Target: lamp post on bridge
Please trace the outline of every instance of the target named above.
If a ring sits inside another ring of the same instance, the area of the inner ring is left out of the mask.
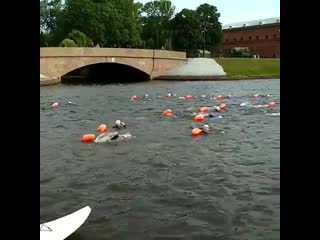
[[[207,20],[210,20],[210,16],[206,16],[205,15],[206,14],[202,13],[202,22],[201,26],[203,39],[203,58],[205,58],[206,41],[206,32],[208,31],[207,26],[206,17],[209,19]]]
[[[203,35],[203,58],[205,58],[205,48],[206,40],[205,38],[206,30],[204,26],[202,31]]]

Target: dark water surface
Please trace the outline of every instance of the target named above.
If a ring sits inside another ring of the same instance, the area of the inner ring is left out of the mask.
[[[197,82],[152,82],[123,85],[59,85],[40,88],[40,223],[63,216],[87,205],[91,206],[92,212],[85,224],[77,232],[83,240],[122,239],[212,239],[271,240],[280,239],[280,117],[267,115],[273,112],[280,112],[280,80],[275,80],[249,81]],[[196,138],[190,137],[191,127],[195,125],[188,115],[202,106],[212,106],[220,103],[209,98],[199,98],[202,94],[210,96],[221,94],[232,94],[234,98],[219,101],[228,105],[228,111],[222,114],[224,119],[207,119],[206,123],[221,130]],[[123,133],[129,132],[137,138],[126,142],[99,144],[84,144],[80,142],[81,135],[94,132],[101,123],[111,125],[118,119],[124,121],[128,127]],[[163,99],[158,97],[171,91],[182,96],[190,94],[198,97],[192,101]],[[240,102],[249,102],[256,105],[275,100],[278,104],[274,109],[239,107]],[[255,93],[272,94],[272,97],[252,101],[247,95]],[[147,93],[152,100],[132,102],[128,99],[133,95],[141,96]],[[170,107],[178,117],[165,118],[161,116],[162,111]],[[51,109],[51,104],[57,100],[62,105],[57,109]],[[68,104],[71,100],[75,105]]]

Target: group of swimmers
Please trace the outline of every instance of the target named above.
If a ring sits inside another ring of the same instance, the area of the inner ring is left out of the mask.
[[[125,141],[131,139],[133,136],[129,133],[121,134],[118,132],[122,129],[126,129],[126,125],[123,121],[117,120],[116,119],[115,125],[111,128],[119,131],[112,132],[107,132],[107,125],[103,124],[100,125],[97,129],[97,130],[100,134],[96,138],[94,134],[86,134],[82,136],[81,140],[82,142],[91,143],[91,142],[98,143],[114,142],[119,141]]]
[[[201,107],[198,113],[194,112],[191,114],[194,121],[201,122],[206,118],[220,119],[223,118],[223,115],[215,113],[221,113],[226,111],[227,105],[223,103],[219,105],[211,107]],[[240,103],[240,107],[265,108],[271,109],[276,106],[276,102],[269,102],[265,104],[256,105],[248,103],[250,102]],[[208,134],[210,129],[208,124],[206,124],[201,127],[196,127],[192,129],[191,134],[193,136],[197,136],[203,134]],[[164,96],[166,99],[175,97],[178,99],[192,100],[195,97],[188,95],[184,97],[179,97],[175,94],[170,93]],[[272,94],[259,95],[261,94],[254,94],[249,96],[251,98],[255,100],[272,97]],[[211,98],[214,100],[220,100],[229,99],[233,97],[230,95],[225,96],[223,95],[218,95]],[[172,116],[176,117],[180,114],[178,113],[173,114],[172,110],[169,109],[164,111],[162,115],[167,116]],[[280,116],[280,113],[269,113],[268,115],[276,116]],[[207,95],[201,95],[201,98],[205,98]]]
[[[92,134],[86,135],[83,136],[82,141],[85,142],[103,143],[107,142],[124,141],[131,139],[132,137],[131,133],[120,134],[119,131],[127,128],[126,124],[123,121],[117,120],[112,128],[118,130],[113,132],[106,132],[106,124],[102,131],[99,131],[100,135],[96,137]],[[206,118],[215,119],[224,118],[220,113],[226,111],[227,104],[223,103],[217,106],[207,107],[200,107],[199,112],[187,113],[179,113],[189,118],[192,117],[193,120],[200,123]],[[204,124],[199,127],[192,127],[191,134],[193,136],[198,136],[203,134],[207,134],[210,132],[210,128],[209,124]],[[192,95],[189,95],[182,97],[177,96],[177,94],[169,93],[162,97],[166,99],[172,99],[170,98],[190,100],[194,98]],[[240,106],[245,107],[243,106],[264,107],[271,108],[275,106],[275,102],[271,102],[263,105],[252,105],[248,103],[241,103]],[[150,100],[148,93],[138,98],[136,95],[131,97],[131,101],[144,100]],[[180,117],[178,113],[173,114],[172,110],[168,109],[162,113],[163,116],[167,116]],[[269,94],[262,95],[254,94],[249,96],[253,99],[256,99],[270,97],[272,96]],[[233,96],[229,95],[226,96],[220,95],[212,97],[213,100],[218,100],[229,99]],[[201,95],[201,99],[207,97],[206,95]],[[281,116],[279,112],[277,116]]]
[[[114,141],[124,141],[128,140],[133,136],[129,133],[121,134],[117,131],[113,132],[105,132],[100,134],[94,141],[96,143],[102,143]],[[124,129],[126,128],[126,124],[123,122],[119,120],[117,120],[112,128],[115,129],[119,130]]]

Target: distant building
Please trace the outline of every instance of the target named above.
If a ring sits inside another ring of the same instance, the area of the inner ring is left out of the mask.
[[[272,58],[280,58],[280,17],[278,18],[271,18],[252,21],[235,23],[222,26],[224,37],[221,46],[223,52],[227,52],[227,50],[238,48],[247,48],[252,54],[257,55],[261,57]]]

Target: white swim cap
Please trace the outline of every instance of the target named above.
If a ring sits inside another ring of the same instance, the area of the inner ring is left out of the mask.
[[[121,124],[121,121],[120,120],[116,120],[115,124],[117,125]]]
[[[203,130],[204,132],[208,132],[209,130],[209,125],[205,124],[207,125],[203,125]]]

